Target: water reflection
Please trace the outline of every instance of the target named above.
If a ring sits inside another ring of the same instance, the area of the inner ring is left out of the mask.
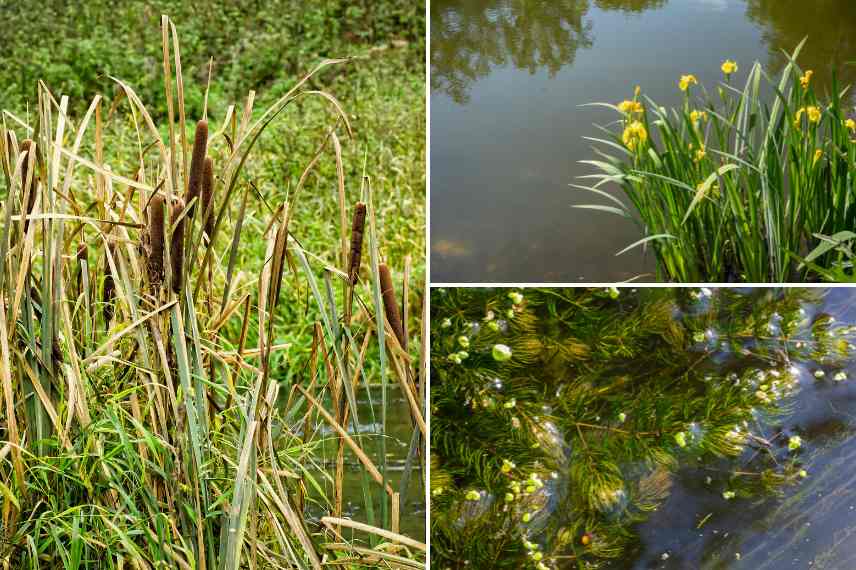
[[[653,280],[654,263],[638,248],[616,258],[615,254],[645,235],[636,223],[600,212],[572,209],[570,205],[591,203],[590,194],[567,187],[592,170],[579,162],[596,158],[586,137],[600,136],[593,124],[603,125],[616,118],[603,109],[582,106],[597,101],[614,103],[630,97],[636,85],[662,106],[681,104],[677,78],[691,72],[711,91],[722,78],[721,63],[726,58],[740,62],[737,81],[742,83],[753,62],[760,61],[774,77],[786,60],[781,51],[791,52],[805,36],[809,38],[798,61],[803,68],[813,68],[819,92],[828,85],[833,67],[838,67],[841,84],[856,82],[856,66],[843,65],[856,59],[856,26],[856,1],[826,0],[810,4],[791,0],[438,0],[431,2],[432,175],[432,279],[438,282],[547,282]]]
[[[829,85],[833,72],[837,72],[840,82],[845,85],[856,82],[856,66],[847,64],[856,60],[856,3],[851,0],[832,0],[812,2],[808,6],[804,0],[747,0],[746,14],[749,19],[759,25],[762,31],[763,40],[769,51],[769,68],[777,73],[782,70],[787,61],[782,52],[791,53],[803,38],[808,36],[808,42],[798,58],[799,65],[805,69],[813,69],[823,84]]]
[[[578,49],[592,47],[594,39],[592,23],[584,18],[590,10],[590,0],[480,0],[469,2],[454,0],[441,0],[431,3],[432,89],[446,93],[458,103],[468,102],[468,85],[491,72],[492,67],[510,64],[533,74],[542,67],[553,77],[563,66],[573,64]],[[746,17],[762,29],[762,41],[767,45],[771,70],[778,73],[787,62],[782,51],[790,53],[805,36],[810,40],[800,58],[801,67],[815,70],[825,82],[835,70],[847,84],[856,78],[856,67],[844,65],[853,61],[856,48],[856,3],[849,0],[834,0],[812,4],[809,15],[802,0],[746,0]],[[638,13],[663,7],[669,0],[593,0],[599,10]],[[725,7],[729,0],[719,0]]]
[[[546,68],[552,77],[565,65],[572,63],[578,49],[592,46],[590,25],[584,22],[583,17],[589,8],[588,0],[485,0],[466,2],[444,0],[431,2],[432,35],[431,39],[432,89],[445,92],[458,103],[468,102],[468,86],[475,80],[488,74],[493,67],[510,64],[533,73],[541,67]]]
[[[625,12],[642,12],[646,10],[660,8],[666,4],[669,0],[596,0],[594,5],[603,10],[615,10]]]

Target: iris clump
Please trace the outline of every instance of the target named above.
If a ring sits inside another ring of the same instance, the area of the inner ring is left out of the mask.
[[[799,45],[779,77],[773,78],[756,62],[741,79],[738,62],[726,60],[721,65],[723,80],[710,94],[691,73],[677,81],[683,103],[668,109],[636,92],[633,99],[616,104],[596,103],[619,112],[618,130],[606,129],[604,138],[587,138],[598,144],[598,160],[583,161],[597,170],[585,178],[594,184],[573,186],[594,192],[611,203],[577,206],[602,210],[638,221],[645,236],[619,253],[644,245],[654,251],[659,279],[681,282],[716,281],[782,282],[798,280],[853,281],[855,277],[850,246],[856,238],[856,111],[848,103],[850,94],[833,80],[829,96],[822,96],[810,70],[802,70],[796,61],[803,44]],[[610,185],[618,186],[632,207],[606,191]]]

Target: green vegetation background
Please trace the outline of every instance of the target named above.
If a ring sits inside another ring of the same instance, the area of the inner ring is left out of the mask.
[[[249,89],[256,90],[255,113],[259,114],[319,62],[327,58],[352,58],[314,77],[309,86],[329,92],[340,101],[354,129],[354,140],[347,141],[341,128],[348,208],[358,201],[363,167],[371,178],[378,217],[382,260],[391,266],[399,289],[405,254],[413,257],[411,330],[419,330],[421,284],[424,280],[425,176],[425,3],[408,0],[328,0],[323,2],[292,0],[215,0],[203,3],[172,0],[117,2],[95,0],[85,2],[0,0],[3,24],[0,29],[0,107],[32,122],[37,81],[42,79],[57,97],[68,94],[73,117],[80,118],[97,93],[111,101],[116,91],[111,75],[132,85],[166,136],[166,105],[164,93],[160,16],[166,13],[176,24],[181,50],[188,124],[202,116],[209,58],[214,58],[208,105],[209,119],[217,126],[231,103],[242,109]],[[261,264],[265,247],[260,235],[289,188],[293,189],[335,117],[319,97],[300,98],[262,137],[245,170],[260,192],[251,208],[237,266],[252,274]],[[335,160],[328,151],[309,178],[291,229],[305,249],[335,265],[337,259],[338,215]],[[288,272],[282,323],[276,342],[293,342],[287,357],[293,364],[309,354],[314,310],[304,280]],[[282,367],[281,374],[288,375],[300,367]],[[370,299],[368,288],[360,293]],[[251,275],[244,282],[255,283]]]

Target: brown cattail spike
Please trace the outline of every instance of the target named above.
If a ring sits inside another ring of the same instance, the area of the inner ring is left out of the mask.
[[[114,313],[113,304],[115,285],[113,278],[113,274],[111,270],[107,252],[105,249],[104,273],[105,277],[104,280],[102,298],[104,320],[106,325],[109,325]],[[113,258],[115,263],[115,248],[112,242],[108,244],[109,256]]]
[[[171,276],[172,289],[176,293],[180,293],[183,287],[184,281],[184,261],[185,217],[181,216],[185,206],[182,200],[178,200],[173,207],[171,220],[172,232],[170,244]]]
[[[164,198],[159,195],[155,195],[151,200],[148,207],[148,233],[149,247],[147,263],[149,282],[153,289],[159,288],[163,281],[164,273]]]
[[[188,187],[185,203],[189,204],[191,200],[200,196],[200,190],[203,173],[203,164],[205,160],[207,152],[208,126],[207,120],[203,119],[197,123],[190,167]],[[188,214],[192,219],[195,204],[189,210]]]
[[[201,207],[204,218],[204,232],[207,234],[209,241],[212,239],[214,223],[214,215],[213,192],[214,185],[213,168],[213,161],[210,157],[206,157],[204,161],[201,194]]]
[[[366,214],[366,204],[359,202],[355,205],[352,223],[352,229],[349,258],[348,267],[348,274],[351,285],[355,285],[358,279],[359,275],[361,260],[364,230]]]
[[[21,185],[22,191],[21,196],[22,204],[26,201],[24,208],[27,215],[31,213],[35,203],[37,186],[36,181],[36,174],[34,170],[29,186],[27,185],[27,181],[29,173],[30,155],[33,150],[34,142],[30,139],[25,139],[19,147],[21,152],[25,154],[21,172]],[[24,232],[26,232],[29,225],[29,218],[24,223]]]
[[[379,266],[379,274],[381,290],[386,317],[398,340],[400,345],[406,350],[407,346],[407,340],[404,336],[402,325],[401,317],[393,285],[391,273],[389,269],[384,263]]]

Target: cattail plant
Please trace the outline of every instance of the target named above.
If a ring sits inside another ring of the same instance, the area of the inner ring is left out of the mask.
[[[77,291],[82,292],[82,281],[83,273],[88,263],[88,246],[82,239],[77,249],[76,258],[78,262],[77,285]]]
[[[115,285],[112,272],[110,266],[109,258],[115,259],[115,245],[109,240],[104,256],[104,278],[101,301],[102,301],[102,311],[105,323],[105,327],[109,327],[109,324],[113,317],[114,313],[113,303],[115,295]]]
[[[210,242],[213,234],[214,220],[213,186],[214,186],[213,167],[213,161],[211,157],[206,157],[204,161],[202,181],[201,198],[201,206],[204,218],[203,228]]]
[[[251,95],[239,120],[230,104],[212,142],[219,160],[216,197],[213,159],[207,156],[209,123],[198,121],[194,140],[188,140],[180,55],[170,50],[170,20],[163,16],[164,83],[169,123],[160,126],[130,85],[119,81],[123,96],[102,116],[100,95],[80,121],[66,96],[54,97],[40,81],[37,122],[17,156],[2,155],[8,138],[17,150],[16,139],[0,120],[0,197],[0,416],[0,484],[3,506],[0,568],[25,568],[66,563],[89,569],[122,560],[133,566],[238,570],[260,553],[259,564],[320,570],[331,546],[358,566],[397,565],[422,568],[427,545],[399,532],[399,495],[388,472],[386,452],[372,457],[366,445],[386,443],[386,413],[410,412],[425,437],[424,397],[406,385],[407,409],[384,396],[389,375],[407,379],[418,373],[410,358],[379,344],[375,321],[384,319],[383,297],[400,343],[406,342],[388,268],[384,277],[385,295],[372,286],[373,306],[362,302],[355,322],[343,318],[332,284],[343,285],[343,305],[355,297],[364,230],[372,252],[378,251],[377,234],[363,227],[373,216],[369,189],[355,211],[350,261],[348,257],[346,202],[340,199],[339,230],[319,242],[287,242],[304,220],[291,217],[298,191],[273,195],[280,203],[263,233],[265,211],[257,207],[251,150],[277,115],[299,96],[320,93],[303,87],[313,74],[338,61],[325,61],[266,109],[254,109]],[[341,507],[352,491],[339,483],[334,516],[317,518],[307,505],[327,503],[326,481],[305,498],[287,478],[290,468],[311,476],[317,457],[316,411],[338,435],[337,481],[343,481],[345,447],[351,448],[367,476],[361,489],[363,522],[346,519]],[[369,426],[357,399],[363,384],[376,378],[384,385],[381,401],[370,404],[382,427],[377,438],[351,438]],[[9,240],[18,236],[28,210],[45,216],[23,247],[8,249]],[[233,227],[216,229],[232,237],[227,256],[217,256],[210,244],[217,220]],[[313,371],[290,384],[283,382],[283,361]],[[139,144],[123,145],[128,121],[142,116]],[[297,303],[276,303],[297,298],[310,290],[318,311],[294,311]],[[335,411],[315,390],[322,375],[336,394]],[[333,250],[346,278],[326,265],[319,288],[320,262]],[[56,198],[34,206],[48,173]],[[327,150],[324,143],[296,183],[302,185]],[[22,197],[17,196],[20,172],[9,172],[10,158],[18,165],[26,157]],[[293,271],[294,287],[281,287],[294,256],[304,271]],[[299,156],[275,157],[289,173]],[[200,207],[199,232],[194,235],[192,213]],[[305,385],[309,396],[286,404]],[[404,471],[419,468],[412,451]],[[347,115],[333,104],[342,121],[350,132]],[[385,551],[391,541],[409,551]]]
[[[395,293],[390,269],[384,264],[379,264],[379,275],[385,313],[388,320],[402,348],[407,349],[407,340],[404,335],[401,316]]]
[[[164,240],[165,236],[164,227],[164,198],[159,195],[155,195],[150,202],[148,208],[148,241],[147,264],[149,283],[153,290],[158,289],[163,281],[164,275]]]
[[[25,139],[20,146],[20,150],[26,155],[23,162],[21,173],[21,199],[24,212],[27,216],[31,213],[35,203],[37,183],[35,170],[33,173],[32,178],[28,186],[27,182],[29,174],[29,166],[31,157],[31,153],[35,152],[35,144],[33,140],[29,139]],[[29,218],[24,223],[24,231],[26,234],[29,224]],[[32,162],[35,168],[35,155]]]
[[[361,260],[365,222],[366,216],[366,204],[359,202],[355,205],[352,223],[352,230],[348,268],[348,274],[351,285],[354,285],[358,282]]]
[[[199,198],[203,175],[204,164],[207,152],[208,126],[207,120],[203,119],[197,122],[191,160],[188,185],[185,201],[189,205],[194,198]],[[195,204],[193,204],[188,212],[188,216],[193,217],[193,213],[195,209]]]
[[[184,279],[184,262],[185,218],[182,214],[185,205],[182,199],[178,199],[172,208],[171,224],[172,230],[170,242],[170,254],[171,276],[172,290],[179,295],[183,287]]]

